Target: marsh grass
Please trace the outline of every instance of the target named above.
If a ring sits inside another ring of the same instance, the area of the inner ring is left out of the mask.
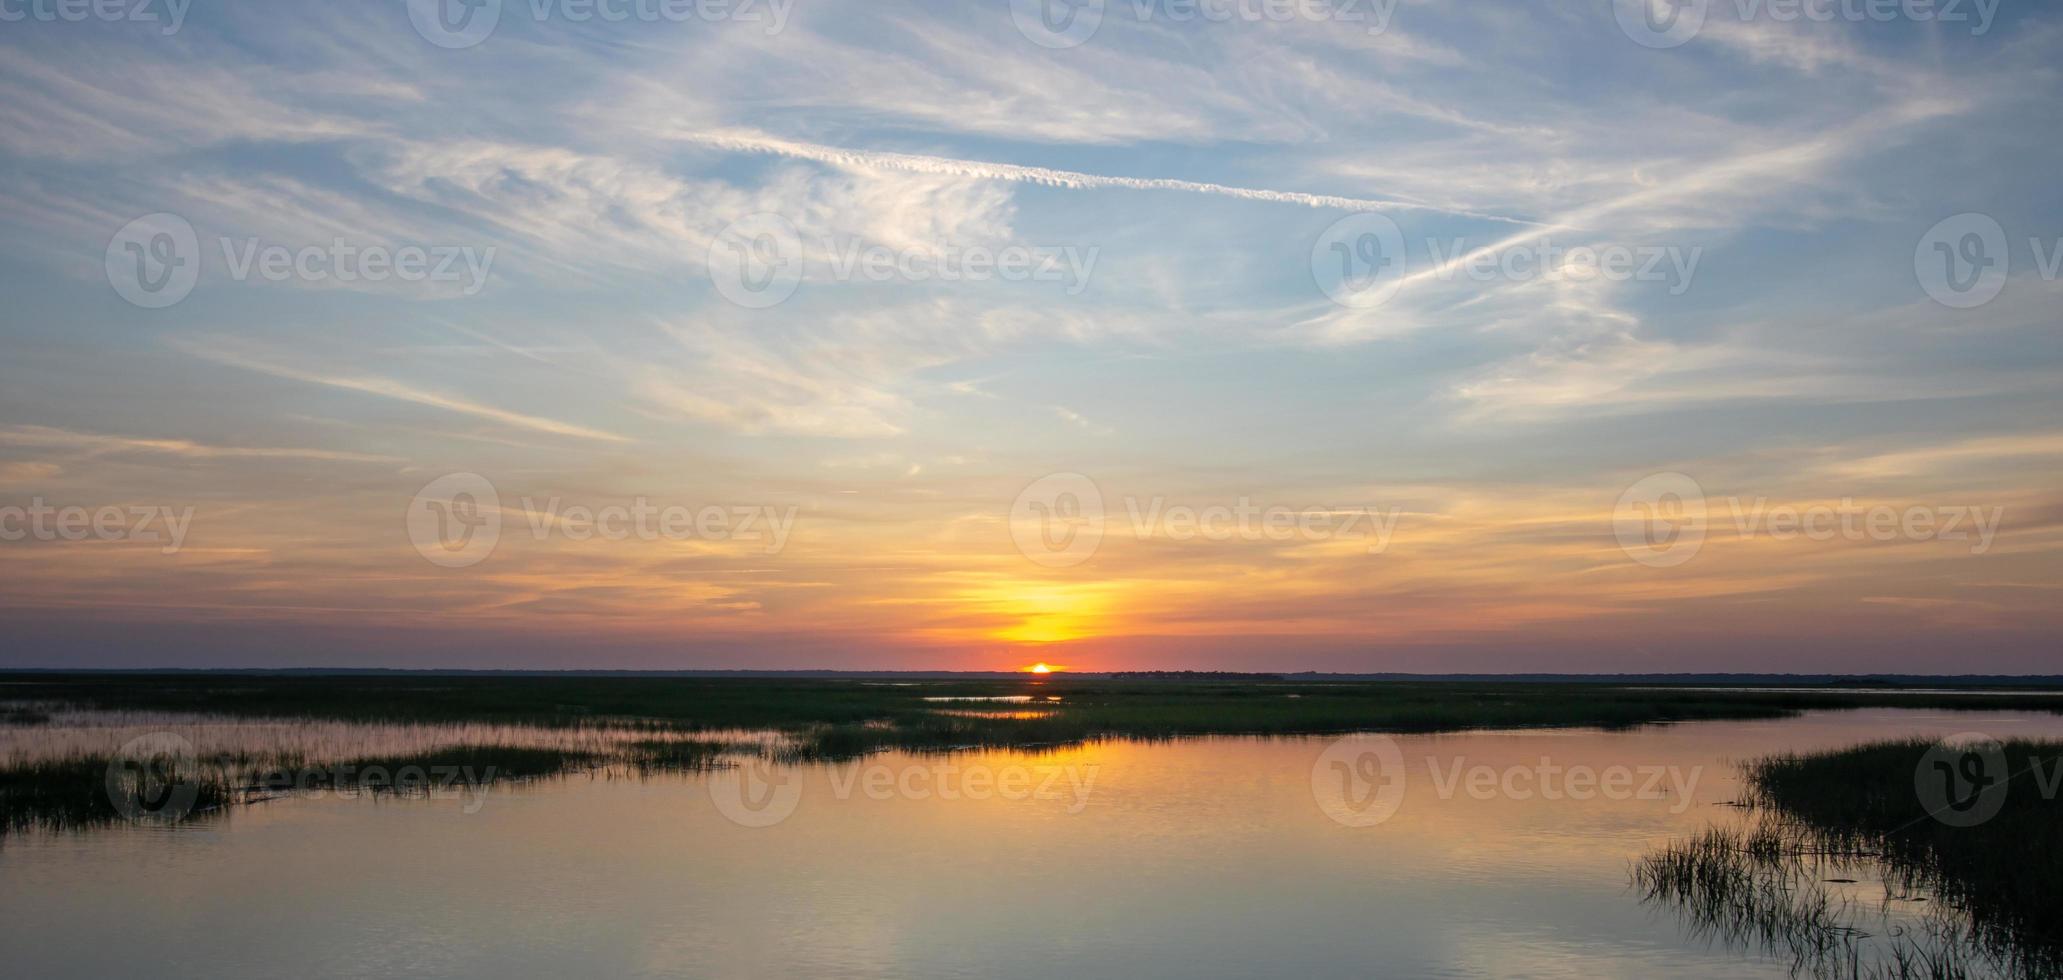
[[[753,749],[719,741],[687,739],[642,739],[629,743],[625,748],[622,761],[640,773],[714,770],[732,765],[725,757]]]
[[[1874,934],[1856,923],[1867,919],[1851,897],[1827,887],[1824,874],[1831,870],[1846,875],[1860,855],[1815,851],[1780,820],[1764,820],[1744,828],[1716,827],[1648,854],[1635,864],[1631,878],[1648,900],[1670,904],[1682,910],[1687,930],[1693,938],[1790,960],[1792,974],[1820,977],[1902,977],[1916,975],[1898,972],[1899,950],[1912,943],[1908,937],[1893,935],[1887,943],[1873,944]]]
[[[52,716],[49,712],[32,705],[0,705],[0,725],[27,726],[44,725],[50,723]]]
[[[411,752],[321,760],[300,753],[239,750],[154,760],[159,781],[194,786],[196,797],[188,815],[219,812],[235,806],[312,793],[360,793],[416,797],[554,777],[585,771],[625,770],[641,774],[705,771],[730,766],[727,756],[765,751],[759,744],[673,737],[624,740],[607,749],[506,744],[458,744]],[[127,767],[110,754],[80,753],[52,759],[14,759],[0,764],[0,836],[27,831],[83,829],[116,823],[126,818],[114,802],[114,794],[142,792],[142,788],[108,786],[110,770],[121,774]]]
[[[456,787],[481,787],[500,782],[539,779],[602,763],[604,756],[587,750],[529,746],[484,744],[447,746],[410,754],[359,757],[337,762],[311,762],[299,759],[276,758],[246,772],[237,784],[246,797],[314,790],[360,790],[418,795]]]
[[[860,679],[389,674],[339,675],[175,673],[0,675],[11,694],[73,710],[252,720],[254,724],[476,726],[563,734],[567,746],[495,745],[347,761],[358,769],[447,766],[495,772],[500,779],[533,778],[619,764],[641,772],[706,769],[728,765],[724,757],[755,752],[786,763],[838,762],[888,750],[933,753],[1002,748],[1037,751],[1108,739],[1158,740],[1201,735],[1291,736],[1365,731],[1403,733],[1586,726],[1617,730],[1678,721],[1779,718],[1806,710],[1880,705],[2063,712],[2063,693],[1992,696],[1858,692],[1726,691],[1577,684],[1279,680],[1219,677],[952,679],[881,684]],[[246,780],[257,770],[307,767],[309,761],[251,752],[201,761]],[[939,699],[992,699],[1028,697],[1039,711],[941,711]],[[368,777],[317,773],[313,786],[333,786]],[[9,777],[19,786],[42,778],[18,766]],[[617,733],[598,742],[589,736],[604,730]],[[622,732],[643,736],[624,745]]]
[[[1933,741],[1907,740],[1873,743],[1837,751],[1767,757],[1745,765],[1753,822],[1743,828],[1715,827],[1641,857],[1631,876],[1647,899],[1677,906],[1694,934],[1791,958],[1794,974],[1833,977],[2063,977],[2063,867],[2057,866],[2063,808],[2034,774],[2063,771],[2063,743],[2005,742],[2004,755],[2013,774],[1997,816],[1973,826],[1954,826],[1934,818],[1916,787]],[[1873,905],[1826,884],[1868,876],[1882,881],[1883,896]]]
[[[2063,692],[1996,696],[1875,692],[1726,691],[1554,683],[1073,678],[927,680],[891,685],[837,678],[362,674],[358,675],[198,674],[0,674],[21,696],[103,710],[169,711],[283,719],[304,718],[362,722],[515,724],[528,726],[643,725],[656,731],[771,730],[799,733],[887,723],[908,736],[898,747],[922,749],[956,737],[970,744],[1042,744],[1105,737],[1229,734],[1316,734],[1363,730],[1413,733],[1488,728],[1587,726],[1620,729],[1661,722],[1782,717],[1813,709],[1876,706],[2063,711]],[[922,720],[939,706],[925,697],[992,697],[1029,694],[1051,715],[1034,723],[998,718],[986,733],[967,727],[941,729]],[[839,734],[834,742],[876,737]]]
[[[32,830],[55,830],[108,825],[128,819],[115,803],[116,794],[133,794],[132,799],[152,795],[152,790],[137,784],[142,775],[124,768],[115,770],[116,789],[110,790],[110,775],[115,759],[104,755],[77,755],[62,758],[14,762],[0,766],[0,836]],[[191,785],[194,793],[191,809],[181,816],[216,812],[233,798],[229,781],[190,762],[160,759],[151,775],[164,783]]]
[[[1936,743],[1929,739],[1872,743],[1836,752],[1771,757],[1751,764],[1748,773],[1756,804],[1791,816],[1821,842],[1873,850],[1892,881],[1907,889],[1929,891],[1967,916],[1979,940],[2031,976],[2063,976],[2063,806],[2056,780],[2063,775],[2063,743],[2021,740],[2002,742],[2005,771],[1996,814],[1971,826],[1957,826],[1932,814],[1915,784],[1933,775],[1923,770]]]
[[[189,757],[169,756],[137,761],[99,753],[79,753],[56,758],[9,760],[0,766],[0,837],[33,830],[56,831],[88,829],[138,819],[154,822],[175,822],[224,812],[230,807],[313,791],[348,791],[411,796],[554,776],[605,761],[603,756],[587,751],[504,745],[463,745],[401,755],[359,757],[341,761],[311,762],[299,756],[228,752]],[[143,807],[140,816],[125,812],[115,801],[147,801],[164,796],[164,787],[177,785],[192,794],[176,813]]]

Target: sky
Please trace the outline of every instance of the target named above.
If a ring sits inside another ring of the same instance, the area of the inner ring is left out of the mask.
[[[929,3],[816,0],[387,0],[359,3],[0,0],[0,666],[1008,669],[1039,661],[1086,670],[2057,672],[2063,589],[2063,191],[2058,185],[2063,8],[2031,2],[1583,0],[1460,4],[1383,0],[990,0]]]

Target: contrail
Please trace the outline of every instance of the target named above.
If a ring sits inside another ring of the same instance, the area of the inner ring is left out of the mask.
[[[1426,204],[1248,188],[1177,179],[1116,177],[1038,167],[889,152],[857,150],[786,140],[751,131],[725,130],[676,134],[678,139],[732,151],[768,153],[840,165],[1023,182],[1069,188],[1122,188],[1142,190],[1168,190],[1354,211],[1419,210],[1524,225],[1537,224],[1525,219]]]

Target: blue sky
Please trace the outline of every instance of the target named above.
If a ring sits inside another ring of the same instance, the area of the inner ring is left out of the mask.
[[[0,285],[0,504],[193,508],[192,528],[175,554],[128,539],[0,542],[21,577],[0,605],[19,627],[0,662],[47,665],[998,666],[1039,658],[1085,665],[1468,670],[2042,669],[2057,636],[2058,311],[2058,14],[2038,3],[1963,4],[1927,17],[1785,19],[1777,7],[1715,1],[1683,44],[1651,48],[1622,28],[1615,2],[1244,6],[1110,3],[1080,44],[1040,34],[1034,3],[765,3],[734,9],[618,5],[623,22],[583,19],[578,3],[508,0],[473,12],[494,30],[476,43],[415,26],[409,4],[207,3],[110,20],[12,0],[0,29]],[[600,541],[505,531],[489,562],[454,569],[423,560],[405,518],[433,479],[479,473],[515,526],[527,500],[795,509],[781,549],[709,535]],[[1717,515],[1737,501],[1999,511],[1984,550],[1936,532],[1818,542],[1715,526],[1692,561],[1652,568],[1615,540],[1615,501],[1655,473],[1690,474]],[[1394,538],[1377,554],[1358,542],[1109,526],[1091,558],[1056,568],[1012,540],[1024,493],[1045,475],[1087,474],[1114,523],[1142,503],[1396,511]],[[2008,272],[1993,299],[1960,309],[1925,288],[1942,221],[1971,212],[1997,222]],[[167,306],[124,299],[124,262],[150,262],[160,213],[191,226],[194,285]],[[765,230],[792,294],[763,307],[726,298],[727,259]],[[1542,247],[1652,259],[1651,275],[1588,278],[1498,265]],[[446,275],[337,277],[333,244],[450,259]],[[1383,244],[1382,294],[1327,295],[1368,242]],[[1059,276],[938,276],[1016,249]],[[276,278],[239,270],[239,255],[323,251]]]

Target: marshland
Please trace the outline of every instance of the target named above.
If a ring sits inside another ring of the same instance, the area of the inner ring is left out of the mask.
[[[118,817],[96,775],[124,759],[109,733],[198,723],[203,745],[163,764],[203,786],[204,812],[281,791],[363,783],[391,791],[392,773],[437,770],[437,779],[473,784],[528,779],[608,766],[707,768],[752,755],[786,763],[837,762],[883,751],[948,752],[985,748],[1043,749],[1110,739],[1161,739],[1215,735],[1297,736],[1348,732],[1431,733],[1469,730],[1590,727],[1608,730],[1698,720],[1783,718],[1811,710],[1876,707],[2063,712],[2063,692],[1830,687],[1826,690],[1640,686],[1579,683],[1314,681],[1242,675],[1068,676],[890,681],[834,678],[364,673],[205,673],[31,673],[0,676],[0,826],[91,824]]]
[[[694,947],[712,972],[809,972],[854,955],[836,936],[896,934],[896,943],[862,952],[871,973],[1122,971],[1142,933],[1159,966],[1348,975],[1375,961],[1408,973],[1517,960],[1544,976],[2050,976],[2042,922],[2055,821],[2035,781],[2063,733],[2057,692],[1852,687],[1771,689],[1478,682],[1371,682],[1212,676],[908,678],[40,673],[0,677],[1,876],[0,942],[57,935],[76,958],[23,963],[41,975],[85,975],[174,936],[233,936],[255,916],[273,930],[248,945],[202,940],[212,976],[259,976],[327,921],[390,922],[394,935],[460,928],[455,971],[551,976],[564,928],[617,936],[627,957],[659,957],[676,942]],[[1996,820],[1970,832],[1919,825],[1914,774],[1932,745],[1973,730],[1995,734],[2019,776]],[[273,881],[318,875],[347,886],[285,893],[237,870],[249,866]],[[111,915],[142,926],[99,948],[85,938]],[[1003,967],[958,958],[969,945],[1007,952]],[[524,900],[542,894],[591,896],[575,906],[546,908]],[[821,925],[795,944],[794,915]],[[637,973],[650,963],[628,958],[603,967]],[[1366,739],[1395,750],[1371,764]],[[1237,906],[1201,902],[1230,888]],[[1664,769],[1670,780],[1614,779]]]

